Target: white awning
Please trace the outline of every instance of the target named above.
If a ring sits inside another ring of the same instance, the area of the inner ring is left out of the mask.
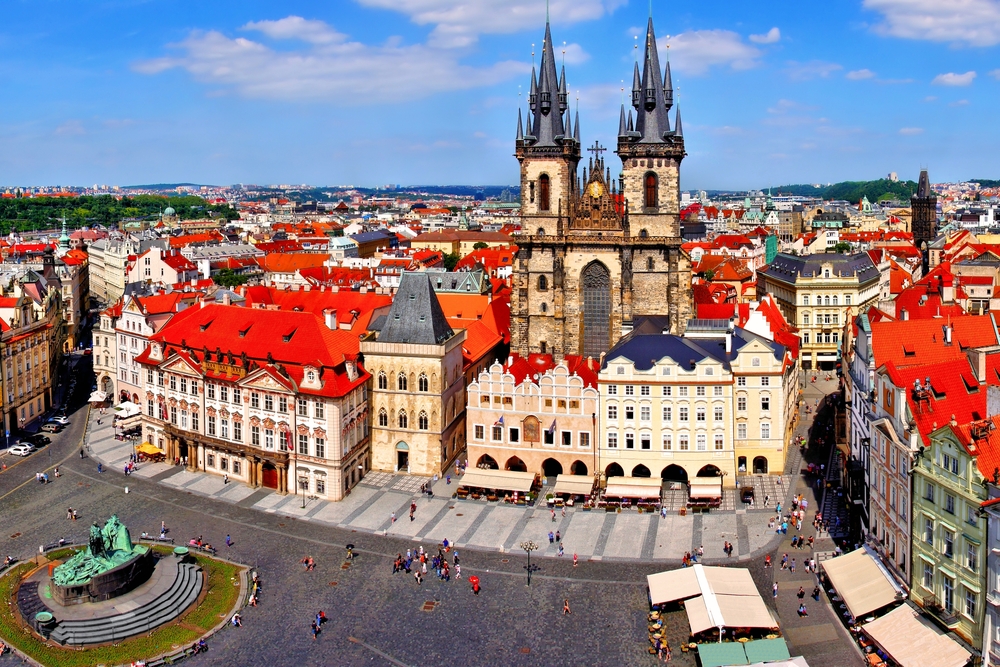
[[[703,594],[703,589],[696,572],[701,571],[704,576],[704,582],[711,591],[718,595],[755,596],[759,594],[748,569],[713,566],[704,566],[697,564],[692,567],[662,572],[646,576],[652,604],[659,604],[686,599]]]
[[[905,667],[964,667],[972,655],[952,638],[944,634],[929,621],[921,617],[917,611],[908,605],[904,604],[876,620],[862,626],[863,631],[897,663]]]
[[[536,477],[534,473],[527,472],[507,471],[473,468],[475,469],[467,469],[459,483],[460,487],[480,488],[507,491],[526,492],[530,490]]]
[[[840,596],[855,619],[860,619],[871,612],[897,601],[897,590],[874,556],[865,547],[849,553],[823,562],[822,565],[836,593]]]
[[[644,478],[616,476],[609,478],[604,495],[608,497],[625,498],[654,498],[659,499],[661,495],[662,480],[658,478]]]
[[[690,487],[689,494],[691,498],[721,498],[722,494],[722,477],[696,477],[689,480]]]
[[[122,419],[139,414],[141,411],[140,407],[136,404],[127,400],[114,407],[115,416]]]
[[[684,604],[692,635],[720,627],[737,628],[761,628],[766,629],[775,628],[779,625],[760,596],[728,595],[714,595],[714,608],[710,614],[708,603],[712,602],[711,597],[699,596],[689,600]]]
[[[557,494],[588,495],[592,492],[594,485],[594,478],[586,475],[573,475],[559,474],[551,493]]]
[[[90,396],[88,402],[103,402],[106,400],[107,396],[105,392],[99,390],[95,390]]]

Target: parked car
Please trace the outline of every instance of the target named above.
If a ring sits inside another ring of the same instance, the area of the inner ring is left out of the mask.
[[[90,354],[91,356],[93,352],[92,348],[85,348],[83,354],[89,356]]]
[[[68,422],[68,418],[62,414],[58,414],[51,417],[47,420],[47,423],[56,423],[65,426]]]
[[[27,456],[37,451],[32,445],[26,444],[21,444],[13,446],[9,450],[10,454],[20,456]]]
[[[24,441],[33,445],[37,447],[41,447],[51,443],[51,439],[47,436],[46,436],[39,433],[30,435],[24,438]]]
[[[63,425],[57,422],[46,422],[41,428],[41,430],[46,432],[53,433],[58,433],[63,429]]]

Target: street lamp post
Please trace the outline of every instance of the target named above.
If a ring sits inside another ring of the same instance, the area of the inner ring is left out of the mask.
[[[527,540],[520,543],[520,548],[526,552],[527,556],[527,564],[525,568],[527,572],[527,585],[530,586],[532,572],[541,568],[531,565],[530,558],[531,552],[538,549],[538,545],[532,540]]]

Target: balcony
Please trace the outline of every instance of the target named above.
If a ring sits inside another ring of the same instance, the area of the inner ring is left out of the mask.
[[[943,606],[938,603],[936,596],[932,595],[924,595],[921,600],[921,605],[925,611],[933,616],[944,625],[950,628],[958,625],[960,619],[954,610],[950,611],[945,610]]]

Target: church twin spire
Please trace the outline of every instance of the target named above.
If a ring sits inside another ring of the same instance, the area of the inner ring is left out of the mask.
[[[533,65],[528,101],[529,110],[526,124],[522,122],[521,110],[519,109],[517,141],[531,147],[558,147],[569,142],[576,142],[577,148],[580,140],[579,112],[577,111],[575,120],[571,118],[568,100],[568,90],[564,64],[558,76],[552,42],[550,26],[547,20],[545,30],[541,59],[538,70]]]
[[[653,143],[666,143],[672,137],[682,137],[679,106],[676,112],[675,130],[671,131],[668,112],[674,105],[672,79],[669,60],[666,64],[662,80],[652,16],[648,22],[641,75],[638,62],[634,66],[632,94],[632,106],[635,111],[635,122],[633,123],[631,108],[626,115],[624,103],[622,107],[619,131],[619,140],[648,144]]]

